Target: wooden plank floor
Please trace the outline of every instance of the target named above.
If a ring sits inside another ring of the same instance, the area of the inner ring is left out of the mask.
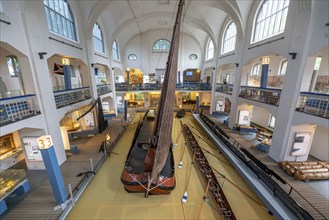
[[[98,134],[91,138],[77,140],[70,143],[78,146],[78,153],[69,157],[60,167],[66,188],[68,193],[68,184],[71,184],[72,188],[75,188],[83,177],[84,176],[78,177],[75,176],[81,172],[90,171],[91,167],[90,158],[92,158],[94,166],[100,158],[99,149],[100,144],[105,140],[105,136],[109,133],[111,137],[110,142],[114,142],[121,132],[121,118],[109,121],[109,126],[102,134]],[[55,211],[53,210],[56,205],[48,177],[44,182],[42,182],[38,188],[31,191],[27,197],[18,205],[2,218],[5,219],[11,219],[15,220],[22,219],[26,220],[49,219],[58,219],[62,212],[61,210]]]
[[[292,192],[291,196],[306,210],[316,219],[329,219],[329,201],[323,196],[316,191],[310,186],[306,183],[302,181],[298,180],[284,172],[273,159],[272,159],[265,153],[255,149],[255,141],[248,140],[238,133],[234,132],[226,126],[218,121],[216,118],[210,117],[216,124],[226,132],[233,138],[252,153],[256,158],[260,160],[271,169],[274,171],[291,185],[298,192]],[[287,192],[289,191],[290,187],[289,187],[278,182]],[[318,211],[314,210],[317,209]]]

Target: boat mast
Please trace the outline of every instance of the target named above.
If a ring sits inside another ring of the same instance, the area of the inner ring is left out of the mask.
[[[178,62],[178,55],[180,35],[181,20],[183,7],[185,0],[180,0],[179,2],[174,28],[172,38],[171,45],[166,68],[164,81],[161,93],[158,111],[156,118],[155,132],[153,141],[156,148],[156,153],[151,176],[150,183],[154,181],[163,168],[167,159],[170,148],[172,144],[172,133],[173,115],[175,95],[175,91],[177,78]]]

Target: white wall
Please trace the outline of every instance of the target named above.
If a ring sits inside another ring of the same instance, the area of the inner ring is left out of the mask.
[[[310,151],[310,154],[315,157],[321,160],[329,162],[329,145],[328,132],[328,128],[323,127],[321,126],[317,126],[315,131],[313,140]]]
[[[268,128],[268,122],[270,117],[270,113],[265,109],[261,108],[257,106],[253,106],[252,116],[252,120],[251,121],[263,127]]]
[[[167,30],[153,30],[137,35],[130,39],[126,46],[124,47],[121,59],[124,67],[122,68],[126,69],[128,67],[133,68],[137,68],[142,70],[144,74],[155,73],[155,69],[165,69],[168,58],[168,53],[152,53],[152,48],[154,43],[159,39],[166,39],[171,41],[171,31],[167,35]],[[179,58],[178,69],[182,71],[189,68],[194,68],[201,69],[202,61],[202,51],[198,43],[195,39],[190,36],[186,34],[181,34],[180,39]],[[128,60],[128,54],[137,54],[137,60],[133,61]],[[189,55],[193,53],[198,56],[198,59],[193,61],[189,60]]]

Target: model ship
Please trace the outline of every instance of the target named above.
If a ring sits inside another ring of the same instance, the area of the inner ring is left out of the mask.
[[[139,124],[136,130],[131,147],[128,154],[124,169],[121,175],[121,180],[125,188],[129,192],[144,192],[146,197],[150,194],[169,194],[175,187],[174,163],[172,149],[172,130],[176,83],[178,60],[178,54],[181,18],[184,0],[180,0],[178,7],[167,64],[164,81],[159,102],[159,106],[157,110],[149,110],[145,115],[143,119]]]

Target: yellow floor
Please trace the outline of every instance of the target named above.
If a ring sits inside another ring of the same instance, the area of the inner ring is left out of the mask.
[[[151,195],[146,199],[142,193],[127,193],[124,189],[123,185],[120,181],[120,175],[123,169],[127,154],[130,147],[133,135],[137,125],[128,126],[125,133],[112,151],[118,154],[113,154],[106,160],[69,215],[67,219],[192,219],[221,219],[221,217],[213,207],[214,205],[210,198],[207,202],[203,201],[206,185],[199,171],[197,165],[193,165],[190,180],[188,187],[188,198],[186,204],[181,202],[182,196],[185,191],[188,176],[191,166],[191,155],[189,149],[185,147],[183,135],[179,135],[181,129],[179,120],[175,118],[173,130],[173,142],[178,141],[178,146],[174,150],[176,169],[176,187],[170,195],[153,196]],[[213,167],[235,183],[244,193],[230,183],[219,176],[218,180],[223,186],[224,192],[232,208],[237,219],[272,219],[265,209],[261,207],[262,203],[247,185],[225,158],[210,147],[204,141],[199,140],[200,147],[203,147],[217,155],[221,160],[209,154],[205,153],[209,162]],[[186,115],[182,121],[190,123],[195,127],[198,127],[191,115]],[[176,168],[181,158],[183,154],[183,169]],[[189,128],[197,134],[204,134],[200,129],[196,130],[191,127]],[[137,113],[135,120],[140,118]]]

